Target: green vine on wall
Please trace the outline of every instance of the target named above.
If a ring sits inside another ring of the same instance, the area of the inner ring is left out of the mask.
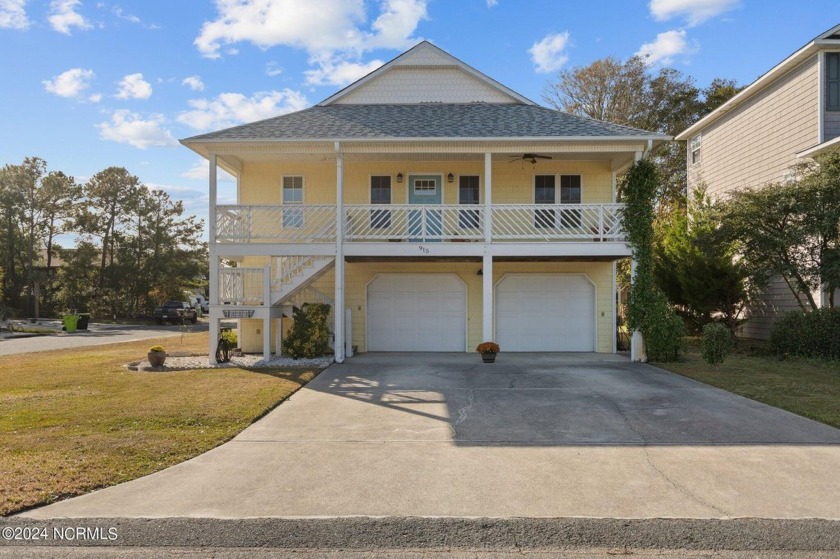
[[[623,192],[624,210],[623,225],[636,262],[636,270],[632,281],[627,311],[628,324],[631,329],[641,331],[649,360],[665,362],[678,360],[682,351],[682,338],[685,331],[683,322],[670,306],[665,295],[656,285],[653,272],[654,262],[653,252],[654,232],[653,225],[655,217],[654,203],[659,181],[655,165],[645,158],[633,164],[627,175]]]

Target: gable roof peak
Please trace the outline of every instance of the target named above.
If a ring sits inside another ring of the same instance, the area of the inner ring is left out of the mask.
[[[326,106],[334,104],[395,69],[404,68],[416,68],[420,67],[454,69],[459,70],[498,95],[507,99],[512,103],[533,105],[537,104],[472,67],[424,38],[412,47],[376,69],[317,104],[319,106]]]

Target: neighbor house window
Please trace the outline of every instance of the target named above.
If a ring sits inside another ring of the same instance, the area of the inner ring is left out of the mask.
[[[562,175],[560,178],[560,204],[575,204],[577,205],[581,203],[581,175]],[[562,209],[560,221],[562,227],[579,227],[581,224],[581,209],[566,209]]]
[[[535,204],[555,205],[556,201],[556,187],[555,189],[556,177],[553,175],[536,175],[534,179],[535,181]],[[537,228],[552,228],[556,227],[556,215],[554,209],[537,209],[534,214],[534,226]]]
[[[283,200],[283,205],[288,206],[303,205],[303,176],[284,176],[282,180]],[[298,228],[303,227],[304,217],[302,208],[283,207],[283,227],[292,228]]]
[[[690,139],[690,153],[691,163],[695,164],[700,162],[700,153],[702,142],[702,136],[699,134]]]
[[[831,111],[840,111],[840,53],[827,53],[825,57],[826,75],[826,110]]]
[[[371,176],[371,204],[382,204],[384,205],[391,204],[391,176]],[[386,229],[391,227],[391,210],[371,210],[370,215],[371,224],[370,225],[372,229]]]
[[[479,204],[479,176],[459,176],[459,204],[466,205],[475,205]],[[463,229],[474,229],[480,227],[480,215],[478,210],[459,210],[459,227]]]

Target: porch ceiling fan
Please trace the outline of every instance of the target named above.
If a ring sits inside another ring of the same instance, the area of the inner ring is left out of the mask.
[[[552,157],[543,155],[529,153],[525,153],[521,156],[513,156],[509,162],[522,161],[528,161],[533,164],[536,164],[538,159],[552,159]]]

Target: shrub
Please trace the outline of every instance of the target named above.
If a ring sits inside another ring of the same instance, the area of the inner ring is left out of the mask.
[[[704,326],[702,331],[701,352],[703,359],[708,363],[712,365],[717,365],[723,363],[725,358],[730,354],[734,346],[732,334],[727,327],[719,323],[709,323]]]
[[[483,342],[477,346],[476,351],[481,354],[500,353],[500,346],[493,342]]]
[[[771,330],[770,348],[773,353],[779,356],[785,356],[789,355],[836,360],[840,359],[840,308],[820,309],[809,313],[797,312],[790,312],[775,322]]]
[[[299,308],[295,307],[293,314],[294,322],[291,330],[283,341],[283,353],[295,359],[304,358],[314,358],[322,356],[329,349],[329,332],[327,322],[330,309],[330,304],[319,304],[305,303]]]
[[[148,352],[151,353],[165,353],[165,349],[163,346],[157,345],[149,348]]]
[[[228,342],[230,348],[234,348],[238,347],[237,345],[238,341],[238,337],[236,332],[232,330],[226,330],[221,333],[220,337]]]
[[[642,329],[648,360],[660,362],[674,362],[679,360],[683,350],[683,338],[686,332],[683,320],[669,306],[665,305],[658,308],[655,316],[650,316],[645,328]]]

